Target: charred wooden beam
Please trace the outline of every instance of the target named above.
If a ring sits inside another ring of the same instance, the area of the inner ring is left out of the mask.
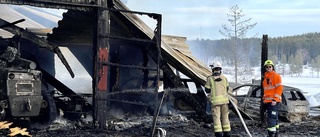
[[[263,88],[262,83],[264,79],[264,76],[263,78],[265,71],[266,71],[264,67],[264,63],[268,58],[268,45],[267,43],[268,39],[268,35],[263,35],[263,39],[261,44],[262,48],[261,55],[261,79],[260,83],[261,87],[261,93],[262,95],[264,94],[264,90]],[[265,111],[267,111],[262,109],[264,108],[260,107],[260,118],[261,122],[265,122],[264,113]],[[261,97],[260,106],[263,106],[263,103],[262,96]]]
[[[13,23],[9,23],[1,25],[0,24],[0,28],[3,28],[14,25],[21,22],[25,21],[25,19],[20,19],[20,20],[12,22]]]
[[[106,65],[119,67],[128,68],[138,69],[147,70],[156,71],[156,69],[149,67],[145,66],[147,67],[142,66],[132,65],[123,65],[115,63],[107,62],[99,62],[103,65]]]
[[[155,31],[154,41],[156,42],[157,55],[156,64],[157,62],[157,67],[156,84],[156,88],[154,92],[155,92],[155,107],[153,119],[153,126],[151,135],[152,137],[154,136],[157,120],[157,116],[158,118],[159,111],[161,107],[162,101],[159,104],[158,101],[158,96],[159,84],[158,84],[160,80],[160,61],[162,60],[161,53],[161,30],[162,15],[160,14],[156,15],[152,14],[153,15],[148,14],[146,14],[150,16],[154,16],[153,19],[154,17],[157,21],[157,25]]]
[[[110,43],[109,38],[99,36],[106,36],[110,35],[110,15],[109,11],[103,8],[95,8],[95,20],[96,24],[94,24],[94,31],[93,29],[94,35],[93,41],[94,49],[94,73],[93,71],[94,77],[93,85],[94,115],[94,127],[101,129],[106,129],[107,117],[106,119],[107,111],[108,98],[107,93],[111,91],[109,91],[109,80],[110,82],[109,75],[110,69],[108,65],[102,64],[109,62]],[[112,0],[100,0],[102,6],[107,7],[112,6]]]
[[[41,38],[34,34],[25,30],[24,29],[19,27],[15,25],[11,25],[9,26],[1,28],[16,35],[18,35],[25,39],[26,39],[32,42],[41,47],[48,49],[48,50],[53,52],[57,54],[60,59],[69,72],[72,78],[74,77],[74,74],[72,70],[64,56],[56,44],[50,42],[42,38]],[[8,24],[10,23],[0,18],[0,26],[2,26],[6,24]]]
[[[123,37],[113,36],[109,35],[111,36],[101,36],[104,37],[108,37],[114,39],[118,39],[132,41],[141,42],[156,43],[155,41],[151,40],[144,39],[138,38],[129,38]]]

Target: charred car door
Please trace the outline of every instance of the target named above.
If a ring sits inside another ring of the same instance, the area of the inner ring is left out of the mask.
[[[251,86],[249,89],[247,96],[244,101],[244,103],[245,103],[243,108],[245,112],[251,115],[251,117],[256,117],[260,115],[260,110],[261,94],[261,90],[260,86]]]
[[[238,105],[243,111],[249,115],[254,118],[258,118],[260,115],[260,110],[261,94],[261,90],[259,85],[247,84],[243,85],[242,85],[235,88],[233,92],[244,93],[244,95],[237,95],[235,96],[238,101]]]

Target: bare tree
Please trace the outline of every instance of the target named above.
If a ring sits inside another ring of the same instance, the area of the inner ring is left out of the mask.
[[[222,29],[219,30],[220,33],[225,36],[233,40],[234,43],[234,47],[232,51],[234,55],[234,61],[235,77],[235,81],[237,84],[238,80],[238,63],[237,39],[245,38],[248,30],[254,28],[257,23],[250,24],[251,18],[243,20],[242,18],[246,15],[242,14],[242,9],[239,8],[238,5],[237,5],[230,7],[230,14],[227,14],[228,18],[228,20],[231,26],[224,24],[222,24]]]

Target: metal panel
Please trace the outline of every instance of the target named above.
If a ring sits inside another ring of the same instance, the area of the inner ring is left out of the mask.
[[[11,111],[12,116],[16,117],[31,116],[38,116],[40,111],[41,106],[43,97],[40,95],[37,96],[33,95],[31,96],[9,96],[8,98],[10,107],[8,108],[12,108]]]

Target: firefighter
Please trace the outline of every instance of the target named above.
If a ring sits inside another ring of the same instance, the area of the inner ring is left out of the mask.
[[[282,93],[283,87],[281,79],[281,76],[277,73],[275,71],[273,62],[270,60],[266,60],[264,64],[266,71],[264,74],[264,76],[262,84],[264,90],[263,101],[264,104],[266,108],[267,114],[267,129],[269,137],[277,137],[279,133],[279,129],[278,116]]]
[[[229,118],[229,101],[227,93],[229,89],[229,84],[227,78],[221,73],[222,67],[221,63],[217,61],[218,62],[215,62],[211,65],[210,66],[212,70],[212,75],[207,77],[207,80],[205,86],[205,92],[209,94],[208,97],[211,103],[211,109],[212,113],[215,137],[229,137],[230,135],[231,128]]]

